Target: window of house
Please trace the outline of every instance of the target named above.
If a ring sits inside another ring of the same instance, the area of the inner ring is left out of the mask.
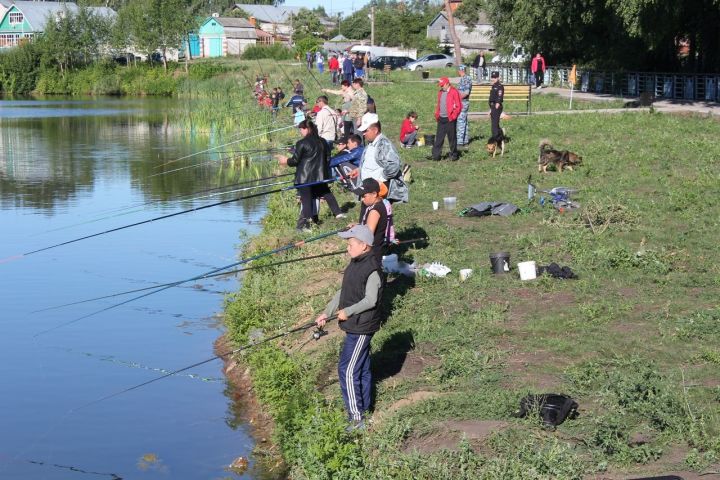
[[[11,25],[23,23],[24,17],[22,13],[20,12],[13,12],[9,14],[9,22]]]
[[[19,34],[0,34],[0,48],[11,47],[18,46]]]

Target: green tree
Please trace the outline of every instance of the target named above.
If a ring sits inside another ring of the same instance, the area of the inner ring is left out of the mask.
[[[195,30],[197,26],[195,18],[189,9],[189,3],[185,0],[132,0],[120,11],[121,23],[129,27],[128,43],[151,59],[153,53],[159,50],[162,56],[163,67],[167,71],[167,53],[168,49],[180,48],[188,32]]]
[[[325,35],[324,26],[320,23],[320,19],[316,13],[303,7],[293,17],[293,40],[296,42],[301,41],[308,37],[321,37]]]

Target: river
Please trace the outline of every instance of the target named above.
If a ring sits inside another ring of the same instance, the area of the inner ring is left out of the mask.
[[[247,427],[236,416],[219,360],[95,404],[91,402],[168,372],[213,356],[213,343],[223,330],[219,317],[224,293],[238,289],[236,278],[213,279],[173,288],[81,320],[74,320],[129,298],[125,296],[35,313],[37,309],[192,277],[236,260],[242,233],[256,234],[265,206],[263,198],[208,209],[104,235],[0,263],[0,479],[70,479],[74,478],[175,479],[256,478],[252,468],[243,476],[224,470],[238,455],[248,455],[255,445]],[[176,197],[240,180],[242,175],[210,165],[152,177],[162,163],[208,148],[209,142],[227,140],[181,130],[170,121],[182,105],[178,100],[112,99],[0,101],[0,259],[227,197],[180,203]],[[199,155],[173,165],[183,166],[217,160],[217,156]],[[146,206],[120,211],[114,209],[148,202]]]

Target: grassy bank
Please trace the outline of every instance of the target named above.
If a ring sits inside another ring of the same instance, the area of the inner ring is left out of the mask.
[[[719,321],[720,254],[716,248],[718,175],[713,165],[720,152],[716,139],[718,123],[705,118],[628,113],[620,115],[596,115],[517,117],[504,123],[512,139],[506,157],[490,159],[483,153],[489,125],[485,120],[471,123],[472,146],[458,163],[426,161],[427,149],[400,150],[404,160],[413,166],[411,203],[394,209],[400,239],[427,234],[430,240],[426,248],[418,244],[399,252],[405,261],[442,262],[454,270],[446,279],[390,277],[383,299],[386,322],[372,342],[376,390],[373,423],[366,433],[346,434],[335,365],[342,336],[334,325],[329,336],[308,343],[308,334],[249,353],[242,359],[250,368],[256,394],[275,420],[275,436],[293,478],[436,479],[624,478],[655,473],[717,471],[720,451]],[[266,332],[307,321],[320,311],[340,281],[346,258],[333,257],[248,272],[240,291],[228,298],[226,312],[230,338],[241,344],[258,328]],[[436,88],[427,82],[369,86],[388,136],[396,138],[401,119],[408,110],[418,110],[424,131],[434,133],[431,117]],[[580,403],[580,416],[549,433],[534,419],[518,420],[511,415],[525,393],[565,392]],[[298,210],[292,195],[272,198],[263,233],[249,243],[245,253],[266,250],[298,239],[292,228]],[[515,273],[500,277],[490,274],[488,253],[510,251],[512,263],[527,260],[571,266],[581,278],[570,282],[546,277],[522,283]],[[526,179],[531,173],[539,187],[574,186],[584,208],[577,214],[561,214],[535,203],[527,206]],[[458,197],[458,209],[482,201],[510,201],[524,208],[512,218],[459,218],[456,211],[432,211],[430,202],[451,195]],[[536,174],[537,143],[542,137],[584,156],[584,165],[574,172]],[[308,255],[343,248],[339,239],[328,239],[287,255]],[[325,212],[323,231],[343,226]],[[456,273],[463,267],[475,271],[467,281],[460,282]],[[353,199],[340,194],[341,204]]]

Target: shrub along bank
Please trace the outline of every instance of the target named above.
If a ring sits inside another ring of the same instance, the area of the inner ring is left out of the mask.
[[[717,122],[709,119],[630,113],[614,116],[592,114],[517,118],[504,122],[512,141],[504,158],[489,159],[483,152],[489,124],[471,122],[472,146],[458,163],[426,161],[427,149],[401,150],[404,160],[413,166],[412,203],[394,209],[400,239],[428,234],[428,247],[417,244],[399,252],[405,261],[442,262],[454,270],[446,279],[390,277],[382,301],[387,320],[372,342],[376,393],[373,420],[368,431],[347,433],[336,375],[337,358],[342,337],[335,325],[316,343],[307,334],[248,353],[242,358],[251,370],[255,393],[275,420],[275,440],[284,454],[291,478],[436,479],[572,479],[595,473],[615,478],[684,471],[715,472],[720,457],[718,359],[717,297],[720,284],[720,252],[716,249],[718,177],[713,165],[720,151],[716,141]],[[226,319],[231,339],[241,345],[259,330],[270,332],[313,319],[338,286],[346,259],[338,256],[247,272],[240,290],[227,298]],[[418,110],[424,130],[430,130],[435,86],[421,83],[369,87],[389,136],[395,138],[406,109]],[[549,432],[535,419],[516,419],[512,415],[524,394],[551,392],[569,393],[580,403],[580,416]],[[273,248],[298,239],[293,229],[298,207],[292,194],[272,198],[262,234],[249,243],[244,254]],[[581,278],[569,282],[546,277],[522,283],[514,272],[501,277],[490,274],[489,252],[510,251],[512,264],[523,260],[570,265]],[[575,214],[561,214],[536,202],[527,206],[526,181],[530,173],[540,188],[567,186],[581,190],[577,198],[586,208]],[[542,137],[584,156],[584,165],[572,172],[536,175],[537,144]],[[482,201],[509,201],[523,207],[515,217],[460,218],[456,211],[432,210],[431,202],[456,195],[459,208]],[[310,255],[344,248],[339,238],[309,244],[287,256]],[[324,212],[323,232],[344,226]],[[473,268],[473,275],[462,283],[456,275],[460,268]],[[693,138],[693,142],[679,144],[677,138]]]

